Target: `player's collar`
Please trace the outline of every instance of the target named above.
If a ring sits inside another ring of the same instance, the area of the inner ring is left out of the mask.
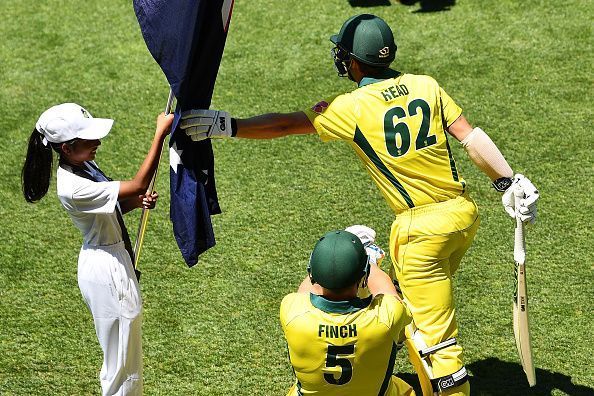
[[[360,88],[364,86],[382,81],[390,78],[394,78],[402,74],[398,71],[397,71],[390,69],[386,69],[386,70],[376,77],[363,77],[359,83],[359,88]]]
[[[356,297],[350,300],[342,301],[332,301],[327,299],[322,296],[310,294],[310,301],[313,306],[325,312],[330,313],[350,313],[355,312],[367,307],[371,303],[372,295],[364,299]]]

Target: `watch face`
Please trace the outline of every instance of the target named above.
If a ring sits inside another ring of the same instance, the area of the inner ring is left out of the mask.
[[[492,183],[494,188],[498,191],[503,192],[509,188],[509,187],[512,183],[512,178],[503,177],[496,180]]]

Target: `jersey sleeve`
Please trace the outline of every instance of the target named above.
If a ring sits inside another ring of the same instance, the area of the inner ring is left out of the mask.
[[[290,293],[283,298],[280,308],[280,320],[282,328],[285,333],[290,324],[295,320],[303,315],[307,314],[309,311],[311,306],[309,302],[310,300],[310,293],[300,293]]]
[[[355,109],[355,103],[351,94],[342,94],[319,102],[310,108],[303,111],[309,119],[319,135],[322,141],[341,140],[353,141],[356,126]]]
[[[285,330],[287,325],[291,318],[290,315],[291,311],[291,307],[295,299],[295,293],[292,293],[285,296],[282,301],[280,307],[280,321],[283,331]]]
[[[114,212],[118,199],[120,185],[120,181],[100,182],[95,182],[80,177],[80,180],[77,184],[72,193],[72,206],[77,210],[84,213],[105,214]]]
[[[383,317],[389,326],[392,336],[396,342],[398,342],[403,329],[412,321],[412,315],[405,303],[399,300],[394,295],[383,295],[380,305],[381,316]]]
[[[447,127],[448,127],[462,114],[462,110],[445,91],[443,88],[439,87],[439,92],[442,110],[444,120]]]

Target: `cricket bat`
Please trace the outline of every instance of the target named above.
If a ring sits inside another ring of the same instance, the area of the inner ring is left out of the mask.
[[[530,336],[528,314],[528,303],[525,260],[526,256],[525,247],[524,224],[518,217],[516,221],[514,249],[515,271],[515,282],[513,308],[513,326],[516,345],[521,364],[526,375],[530,388],[536,384],[535,370]],[[519,206],[519,202],[523,197],[523,191],[514,191],[516,208]]]

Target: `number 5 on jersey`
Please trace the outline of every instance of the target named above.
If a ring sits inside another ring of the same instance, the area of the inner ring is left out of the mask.
[[[352,363],[348,358],[354,356],[355,344],[351,345],[338,346],[334,345],[328,345],[326,360],[326,369],[331,368],[340,367],[341,371],[340,377],[336,378],[333,372],[328,373],[324,373],[324,378],[328,383],[336,385],[343,385],[349,382],[352,377]],[[327,372],[331,370],[323,370]]]

